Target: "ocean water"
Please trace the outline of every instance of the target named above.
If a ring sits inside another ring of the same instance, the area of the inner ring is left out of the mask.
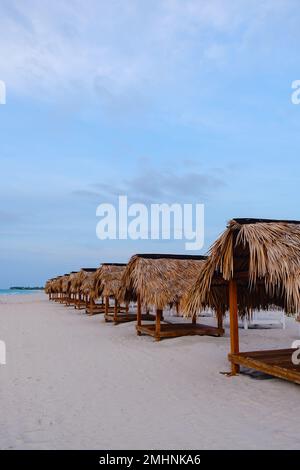
[[[20,295],[34,294],[44,292],[40,290],[22,290],[14,289],[16,290],[4,289],[0,289],[0,295]]]

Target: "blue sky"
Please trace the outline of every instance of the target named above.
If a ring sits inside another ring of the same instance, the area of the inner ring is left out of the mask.
[[[95,213],[98,203],[113,201],[121,191],[136,202],[196,202],[205,204],[205,251],[224,228],[227,220],[234,217],[300,218],[298,190],[299,185],[300,107],[291,103],[292,81],[300,78],[299,64],[300,14],[299,2],[286,0],[255,1],[197,0],[94,0],[76,1],[0,0],[0,79],[6,82],[8,103],[0,106],[0,147],[1,169],[0,204],[0,288],[16,284],[41,284],[50,276],[86,266],[96,266],[102,261],[126,261],[134,252],[184,252],[184,243],[179,241],[99,241],[95,234],[97,219]]]

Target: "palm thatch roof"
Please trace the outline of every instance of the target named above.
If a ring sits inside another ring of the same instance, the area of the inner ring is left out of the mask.
[[[99,267],[94,276],[94,283],[92,293],[92,297],[95,299],[101,297],[111,296],[116,297],[119,290],[121,286],[121,280],[127,264],[121,263],[103,263],[100,268]]]
[[[63,275],[57,276],[54,278],[48,279],[45,285],[45,292],[48,293],[60,293],[64,292],[65,293],[69,291],[70,287],[70,283],[72,278],[71,276],[77,274],[76,270],[71,272],[72,273],[67,273]]]
[[[46,294],[50,294],[51,292],[51,287],[52,279],[50,279],[46,281],[44,288],[44,290]]]
[[[62,285],[61,283],[62,291],[63,293],[67,293],[69,291],[70,285],[70,274],[65,274],[62,279]]]
[[[82,281],[80,287],[80,292],[85,295],[87,296],[89,295],[90,296],[93,290],[95,279],[95,277],[97,270],[96,268],[83,268],[83,272],[85,273],[85,276]]]
[[[96,273],[97,269],[98,268],[82,268],[77,272],[70,275],[70,288],[72,293],[81,293],[81,288],[83,283],[87,277],[91,275]]]
[[[51,280],[50,286],[49,290],[50,288],[51,293],[57,293],[61,292],[62,276],[57,276],[57,277]]]
[[[265,309],[277,307],[284,310],[288,313],[300,312],[300,221],[295,221],[260,219],[234,219],[229,222],[225,231],[211,247],[208,259],[204,264],[196,281],[189,291],[185,301],[185,309],[189,315],[196,309],[208,306],[225,311],[229,309],[228,284],[230,279],[236,280],[238,287],[238,303],[240,315],[251,314],[254,309]]]
[[[202,256],[171,255],[169,254],[137,254],[131,258],[126,268],[122,277],[122,284],[118,294],[118,299],[127,301],[136,300],[138,295],[143,305],[152,306],[158,309],[163,309],[168,305],[174,303],[179,304],[183,295],[196,279],[203,263],[206,257]]]

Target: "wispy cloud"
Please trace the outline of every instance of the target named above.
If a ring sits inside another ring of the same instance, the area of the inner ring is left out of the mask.
[[[264,28],[264,23],[272,20],[268,14],[272,8],[272,16],[284,7],[285,11],[296,6],[293,1],[272,0],[235,2],[230,0],[186,0],[154,0],[150,2],[142,2],[135,0],[107,2],[98,0],[47,2],[32,0],[21,2],[14,0],[2,0],[0,8],[0,18],[1,36],[0,55],[10,60],[1,61],[0,74],[7,81],[9,88],[23,94],[48,97],[55,95],[62,97],[69,93],[79,100],[83,93],[87,99],[88,94],[110,104],[125,100],[124,95],[129,92],[135,93],[139,90],[155,89],[156,85],[172,81],[172,77],[192,72],[200,73],[206,63],[226,60],[229,47],[239,47],[246,36],[248,43],[251,39],[250,31]]]
[[[82,198],[87,198],[94,201],[103,202],[103,200],[111,200],[117,196],[122,195],[127,195],[132,201],[145,203],[158,202],[182,202],[192,200],[196,200],[201,203],[208,198],[213,193],[226,185],[224,170],[198,171],[179,171],[161,168],[155,168],[147,166],[141,168],[131,177],[121,178],[116,185],[112,180],[110,183],[94,183],[88,188],[75,189],[72,194],[77,197]]]

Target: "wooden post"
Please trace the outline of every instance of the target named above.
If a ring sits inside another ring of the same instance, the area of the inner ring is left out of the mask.
[[[142,324],[142,315],[141,302],[140,297],[138,294],[137,301],[137,327],[140,327]],[[140,335],[141,335],[141,332],[137,330],[137,334]]]
[[[194,324],[195,325],[197,321],[197,315],[195,312],[192,317],[192,324]]]
[[[221,310],[217,310],[216,314],[217,316],[217,325],[219,329],[223,329],[223,315]]]
[[[116,298],[115,297],[114,306],[114,322],[117,322],[118,312],[118,302]]]
[[[129,302],[126,302],[126,310],[125,308],[126,312],[126,315],[128,318],[129,314]]]
[[[155,335],[157,341],[159,341],[160,340],[161,324],[162,310],[158,309],[156,311],[156,318]]]
[[[108,316],[109,306],[109,296],[106,296],[105,299],[105,318],[106,320]]]
[[[237,284],[235,280],[231,279],[229,282],[229,301],[230,323],[230,336],[231,350],[231,354],[235,354],[239,353],[239,342],[238,319],[238,313],[237,290]],[[231,365],[231,369],[232,375],[236,375],[239,371],[239,365],[237,365],[232,362]]]
[[[89,314],[92,315],[94,314],[95,302],[93,297],[90,297],[89,306]]]

